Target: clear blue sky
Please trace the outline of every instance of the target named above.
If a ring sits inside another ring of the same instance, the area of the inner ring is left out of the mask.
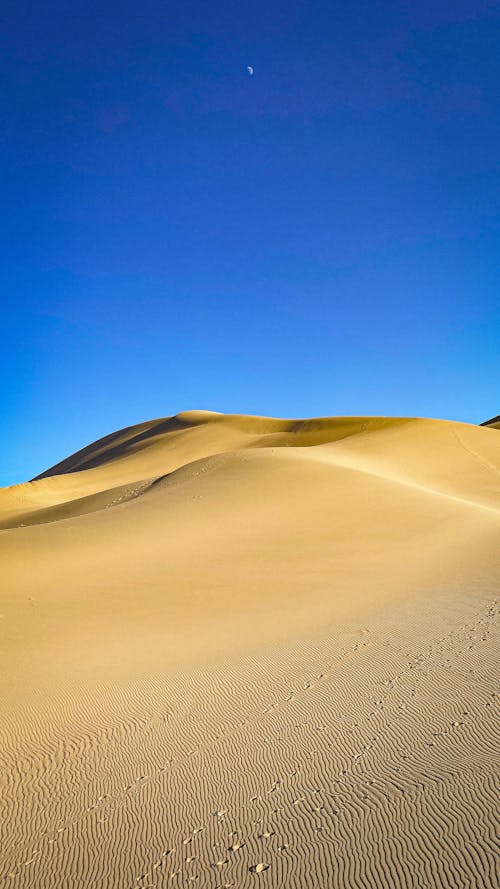
[[[30,2],[3,0],[0,31],[2,212],[2,304],[0,484],[23,481],[89,442],[124,425],[193,408],[287,416],[350,414],[424,415],[479,422],[500,411],[499,160],[499,4],[474,0],[309,2],[258,0],[251,2],[127,2]]]

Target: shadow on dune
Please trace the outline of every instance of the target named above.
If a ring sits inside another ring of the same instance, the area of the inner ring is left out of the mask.
[[[164,419],[156,420],[137,425],[131,426],[108,435],[89,445],[40,474],[34,477],[31,481],[36,481],[58,475],[90,469],[107,463],[124,456],[141,444],[163,433],[180,431],[199,424],[195,421],[186,419],[177,415]]]

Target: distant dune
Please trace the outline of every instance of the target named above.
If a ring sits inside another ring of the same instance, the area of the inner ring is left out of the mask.
[[[495,428],[500,429],[500,415],[497,416],[481,424],[482,426],[486,426]]]
[[[500,568],[500,418],[478,425],[415,418],[345,417],[291,420],[192,411],[126,428],[95,442],[27,483],[0,490],[0,698],[3,717],[0,728],[2,798],[0,876],[7,887],[134,889],[138,887],[278,887],[300,889],[371,887],[497,887],[495,817],[497,651],[494,640]]]

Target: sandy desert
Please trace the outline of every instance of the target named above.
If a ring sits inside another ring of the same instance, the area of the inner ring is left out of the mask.
[[[500,420],[481,426],[441,420],[374,417],[343,417],[292,420],[192,411],[126,428],[97,441],[32,480],[0,491],[0,629],[1,885],[15,889],[140,889],[165,887],[294,889],[434,887],[492,889],[499,884],[496,836],[498,749],[496,614],[500,575]]]

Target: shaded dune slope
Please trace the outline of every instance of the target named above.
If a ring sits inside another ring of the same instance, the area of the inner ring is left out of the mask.
[[[481,425],[486,427],[490,427],[498,429],[500,429],[500,415],[494,417],[489,420],[482,423]]]

